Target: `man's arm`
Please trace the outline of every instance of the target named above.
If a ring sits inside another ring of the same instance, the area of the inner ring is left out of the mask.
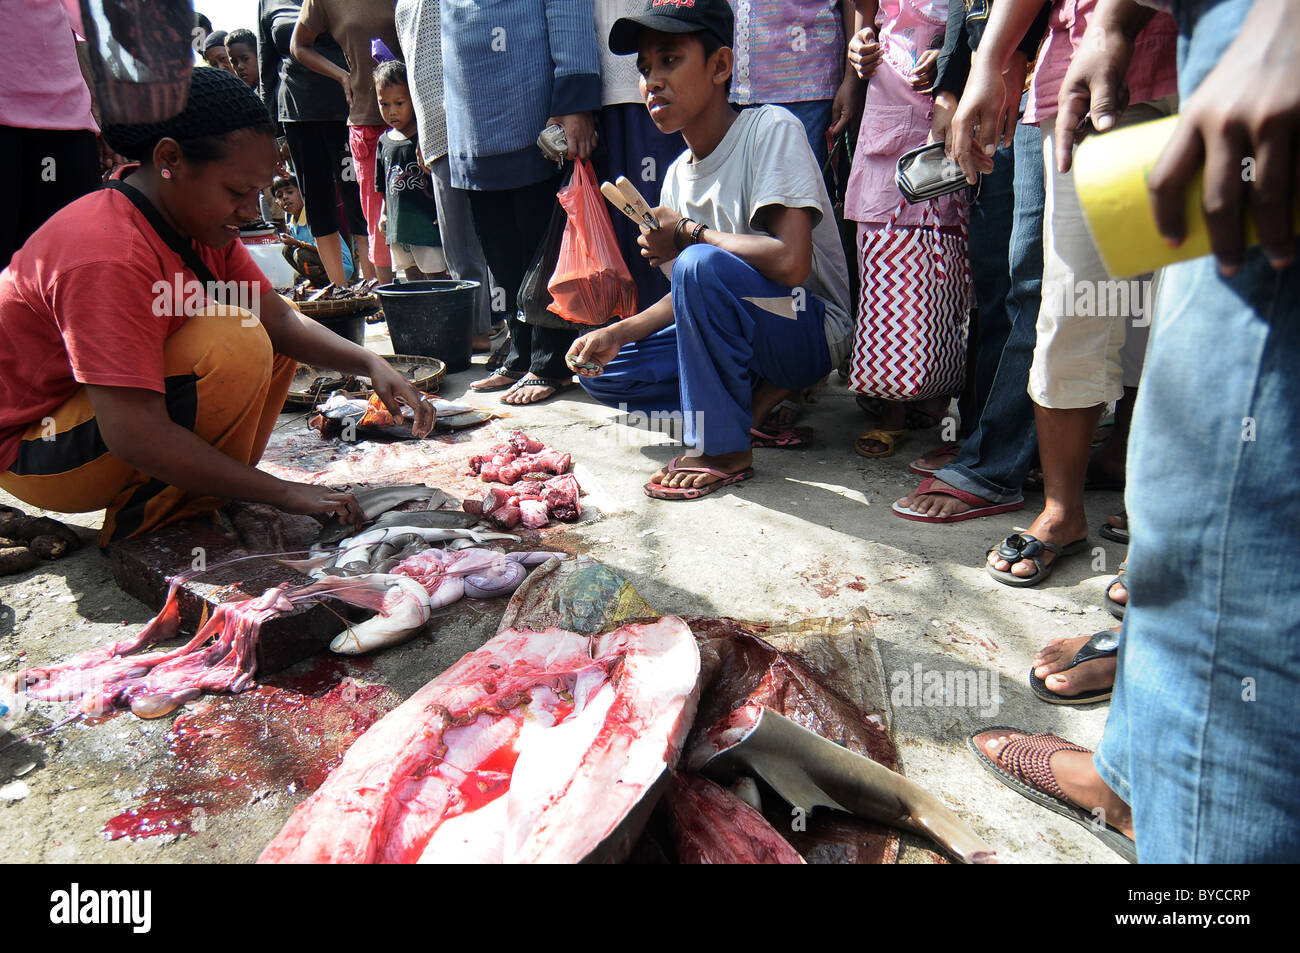
[[[343,88],[349,109],[352,107],[352,94],[349,71],[341,68],[315,49],[313,45],[321,33],[326,32],[328,24],[323,21],[323,14],[319,11],[307,0],[301,10],[291,38],[291,56],[301,64],[316,72],[336,80]]]
[[[1006,110],[1019,105],[1009,103],[1003,75],[1045,0],[998,0],[992,7],[987,26],[973,60],[969,76],[951,125],[950,156],[961,165],[970,184],[975,184],[979,173],[992,172],[992,158],[1000,142],[1010,144],[1005,121]]]
[[[762,210],[762,225],[769,234],[735,234],[721,231],[681,216],[673,209],[662,206],[653,211],[661,226],[655,230],[642,227],[638,243],[650,265],[656,267],[675,258],[679,252],[678,243],[707,243],[736,255],[772,281],[794,287],[806,280],[812,269],[812,245],[813,213],[811,209],[769,206]]]
[[[849,57],[849,47],[857,31],[860,15],[853,0],[840,0],[845,44],[844,67],[843,77],[832,102],[832,121],[827,132],[833,137],[853,125],[861,113],[866,89],[866,82],[858,76]]]
[[[553,67],[553,83],[549,122],[563,126],[568,144],[568,159],[589,158],[596,145],[596,137],[592,115],[601,105],[601,94],[599,58],[593,28],[594,12],[591,0],[549,0],[545,5],[546,28]]]
[[[566,354],[566,360],[580,376],[597,377],[625,344],[641,340],[673,324],[674,316],[670,293],[662,298],[650,307],[640,313],[578,337]],[[595,370],[585,367],[573,367],[577,364],[597,365],[602,370]]]
[[[1295,235],[1292,212],[1296,194],[1296,144],[1300,134],[1300,85],[1294,80],[1300,69],[1300,5],[1291,0],[1255,0],[1238,35],[1195,92],[1182,105],[1179,122],[1171,139],[1147,178],[1158,229],[1171,245],[1181,244],[1186,234],[1184,195],[1197,170],[1205,169],[1201,200],[1212,245],[1222,274],[1233,275],[1241,268],[1244,257],[1244,208],[1253,213],[1266,257],[1274,269],[1289,267],[1295,260]],[[1243,171],[1249,158],[1254,160],[1254,180],[1246,183]]]
[[[1100,133],[1111,129],[1129,102],[1125,80],[1137,36],[1155,14],[1154,10],[1129,0],[1101,0],[1088,23],[1085,35],[1070,65],[1059,92],[1056,125],[1056,161],[1061,172],[1068,172],[1072,161],[1072,153],[1085,118],[1091,117],[1092,126]]]

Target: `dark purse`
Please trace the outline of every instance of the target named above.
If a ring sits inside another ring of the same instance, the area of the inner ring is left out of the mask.
[[[964,174],[957,162],[945,156],[943,143],[936,142],[910,150],[902,155],[898,161],[895,179],[896,184],[906,201],[911,204],[918,204],[969,187]]]

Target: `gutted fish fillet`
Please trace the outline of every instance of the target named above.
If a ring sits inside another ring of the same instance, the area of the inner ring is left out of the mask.
[[[700,656],[693,635],[682,620],[667,616],[653,623],[628,625],[601,636],[586,636],[553,628],[542,631],[508,629],[462,659],[373,726],[353,746],[322,787],[303,803],[261,855],[261,862],[573,862],[583,859],[614,833],[667,768],[674,766],[694,716]]]

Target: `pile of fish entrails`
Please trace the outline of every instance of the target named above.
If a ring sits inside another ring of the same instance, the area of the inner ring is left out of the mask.
[[[254,685],[257,640],[264,621],[304,603],[331,599],[374,612],[365,622],[344,625],[329,647],[340,654],[358,654],[401,644],[429,623],[432,613],[464,597],[493,600],[514,593],[531,568],[565,555],[546,552],[501,552],[480,546],[491,541],[520,541],[518,536],[470,528],[477,518],[463,512],[437,509],[411,512],[390,511],[392,507],[419,501],[435,507],[449,499],[436,487],[377,487],[356,493],[372,528],[338,541],[341,524],[326,525],[317,548],[307,559],[277,561],[311,575],[313,583],[274,587],[255,597],[220,604],[191,640],[178,648],[147,653],[142,650],[179,635],[178,589],[202,572],[187,572],[172,579],[162,611],[132,638],[91,649],[57,665],[21,670],[0,685],[0,695],[13,700],[21,696],[35,700],[73,702],[72,717],[102,713],[114,707],[128,707],[140,717],[159,717],[206,692],[240,692]]]

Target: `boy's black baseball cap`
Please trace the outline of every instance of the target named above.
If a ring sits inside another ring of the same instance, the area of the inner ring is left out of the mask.
[[[608,40],[609,50],[618,56],[637,53],[640,32],[645,29],[681,34],[707,32],[716,37],[724,46],[731,47],[734,42],[734,13],[728,0],[647,0],[642,13],[636,16],[620,18],[612,26]]]

